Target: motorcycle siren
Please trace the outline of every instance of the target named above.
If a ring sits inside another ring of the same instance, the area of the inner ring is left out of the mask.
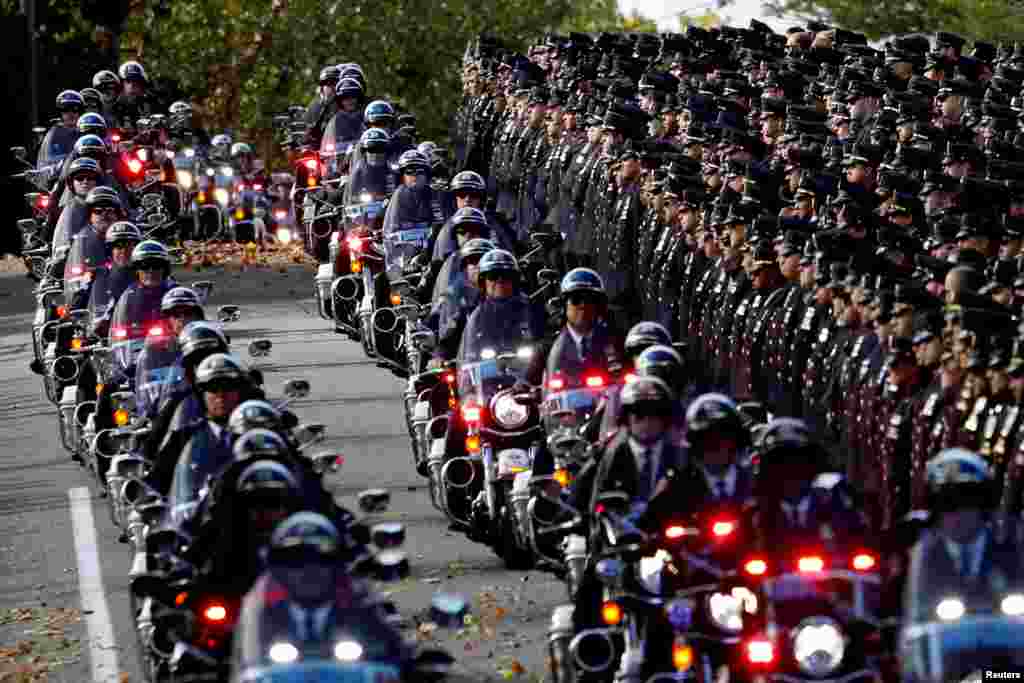
[[[454,176],[450,184],[450,189],[455,193],[475,193],[481,195],[486,194],[486,184],[482,177],[477,173],[473,171],[462,171]]]
[[[426,174],[429,170],[430,166],[428,158],[417,150],[409,150],[401,154],[398,163],[399,172],[403,175],[414,175]]]
[[[336,97],[341,98],[351,97],[356,98],[361,98],[364,93],[364,89],[360,81],[354,78],[342,78],[337,84],[335,91]]]
[[[606,293],[603,281],[596,271],[581,267],[572,269],[563,278],[560,284],[560,293],[563,298],[567,298],[574,294],[581,295],[597,300],[602,303],[606,301]]]
[[[118,74],[122,81],[134,81],[146,83],[148,79],[145,69],[138,61],[129,61],[120,66]]]
[[[118,91],[121,89],[121,79],[113,72],[109,70],[103,70],[96,73],[92,79],[92,87],[100,91],[107,89],[112,88]]]
[[[228,429],[237,436],[241,436],[252,430],[270,430],[275,433],[283,428],[283,420],[281,412],[269,402],[262,400],[248,400],[237,406],[230,416],[228,422]]]
[[[182,364],[187,367],[194,367],[209,354],[216,353],[228,353],[228,342],[222,330],[214,324],[204,321],[197,321],[187,325],[179,335],[178,342],[182,355]]]
[[[140,229],[134,223],[127,221],[120,221],[115,223],[106,231],[106,244],[115,244],[121,242],[133,242],[138,243],[142,241],[143,237]]]
[[[100,161],[108,155],[109,150],[106,144],[100,135],[96,134],[85,134],[76,141],[73,148],[74,152],[77,157],[89,157]],[[79,119],[81,120],[94,114],[86,114]]]
[[[176,308],[184,308],[184,307],[197,309],[202,313],[202,303],[197,293],[189,287],[174,287],[164,295],[161,301],[161,313],[167,315]]]
[[[662,324],[649,321],[643,321],[634,325],[627,334],[624,344],[627,356],[636,357],[645,349],[654,345],[661,345],[670,346],[672,342],[671,336]]]
[[[709,434],[731,433],[741,447],[748,445],[749,435],[743,424],[735,402],[726,395],[719,393],[708,393],[697,397],[689,406],[686,413],[686,438],[688,446],[695,446],[698,440]],[[674,352],[671,348],[658,345],[649,348],[640,354],[637,361],[638,373],[640,373],[641,360],[649,351],[666,348]]]
[[[72,90],[64,90],[56,97],[56,107],[59,112],[72,111],[80,113],[85,110],[85,102],[80,92]]]
[[[234,443],[232,453],[235,461],[252,460],[263,457],[282,457],[288,455],[289,447],[284,438],[277,433],[265,428],[257,428],[243,432]],[[229,427],[234,435],[238,435],[234,428],[234,424],[229,419]],[[239,410],[236,407],[235,413]]]
[[[367,105],[364,111],[364,120],[367,125],[389,125],[395,122],[395,111],[393,107],[389,102],[382,100],[375,100]]]
[[[197,367],[195,384],[198,391],[203,391],[205,387],[214,383],[225,382],[239,385],[249,381],[249,374],[247,370],[238,359],[228,353],[215,353],[205,358]]]
[[[950,511],[962,508],[975,508],[986,509],[991,508],[998,499],[993,490],[993,475],[990,465],[976,453],[962,448],[948,448],[941,451],[926,464],[926,474],[929,505],[934,512]]]

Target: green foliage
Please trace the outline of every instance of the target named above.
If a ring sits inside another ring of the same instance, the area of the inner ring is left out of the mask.
[[[630,15],[621,17],[622,30],[629,32],[652,32],[656,33],[658,29],[656,21],[643,16],[635,9]]]
[[[1024,39],[1024,8],[1018,0],[908,0],[897,3],[881,3],[876,0],[768,0],[766,5],[771,13],[777,16],[795,16],[818,19],[851,30],[862,32],[874,40],[889,35],[916,32],[950,31],[968,37],[991,41]]]
[[[722,16],[709,9],[705,9],[700,14],[690,14],[686,12],[682,12],[678,15],[680,31],[685,32],[688,27],[693,26],[706,29],[723,24]]]

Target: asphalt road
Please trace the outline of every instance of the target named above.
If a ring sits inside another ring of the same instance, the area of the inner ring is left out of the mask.
[[[403,383],[364,357],[360,346],[333,332],[329,324],[316,316],[312,295],[312,271],[295,265],[285,273],[267,269],[242,273],[211,272],[178,274],[183,283],[208,278],[216,283],[211,305],[239,304],[243,318],[228,328],[234,348],[242,353],[251,338],[269,338],[275,344],[270,356],[255,364],[263,370],[269,394],[276,397],[287,378],[305,378],[313,384],[310,397],[292,405],[302,420],[327,424],[328,438],[321,448],[345,455],[343,468],[327,482],[341,503],[355,510],[355,495],[366,488],[383,487],[393,492],[389,518],[406,523],[412,577],[387,587],[407,623],[409,635],[445,648],[459,660],[459,676],[469,680],[541,680],[546,670],[545,632],[551,608],[565,597],[562,583],[540,572],[509,572],[489,549],[448,530],[444,517],[431,506],[424,479],[413,470],[400,399]],[[55,407],[44,398],[40,378],[30,373],[31,283],[22,276],[4,275],[0,277],[0,503],[0,681],[10,670],[49,671],[48,681],[141,681],[127,594],[131,557],[128,546],[119,543],[104,500],[97,498],[85,472],[60,448]],[[418,625],[433,592],[458,592],[473,600],[472,618],[465,629],[445,632]]]

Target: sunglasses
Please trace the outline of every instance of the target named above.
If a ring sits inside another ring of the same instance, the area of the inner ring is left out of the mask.
[[[164,266],[162,263],[156,262],[145,262],[137,265],[137,270],[141,272],[154,272],[163,270]]]
[[[84,175],[76,176],[72,178],[73,182],[90,182],[97,183],[99,179],[95,176],[90,174],[91,175]]]
[[[207,393],[224,393],[241,390],[238,384],[234,382],[216,381],[203,386],[203,391]]]
[[[574,293],[567,296],[567,300],[570,305],[579,306],[590,304],[597,304],[599,300],[596,296],[590,294]]]
[[[109,216],[118,215],[120,211],[114,207],[97,207],[92,210],[94,214],[107,215]]]
[[[112,244],[112,249],[125,249],[129,250],[133,249],[136,243],[129,241],[119,241]]]
[[[168,311],[168,316],[172,318],[182,319],[195,316],[198,313],[192,308],[175,308]]]

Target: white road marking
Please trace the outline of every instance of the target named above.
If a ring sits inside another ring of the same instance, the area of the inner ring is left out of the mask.
[[[98,545],[92,507],[91,491],[85,487],[77,487],[68,491],[70,501],[78,568],[79,587],[83,613],[86,619],[91,668],[91,680],[95,683],[117,683],[120,673],[113,629],[103,584]]]

